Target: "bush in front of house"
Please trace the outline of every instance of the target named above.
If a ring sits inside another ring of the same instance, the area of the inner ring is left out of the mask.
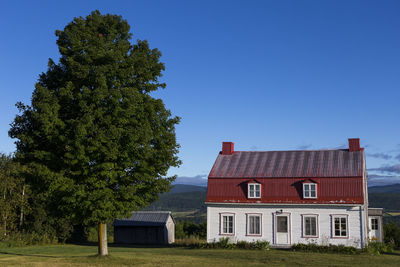
[[[188,246],[192,248],[209,249],[240,249],[259,250],[269,250],[271,244],[267,241],[261,241],[259,240],[255,242],[239,241],[236,243],[232,243],[230,239],[227,237],[225,238],[220,238],[220,240],[216,242],[206,243],[192,243],[192,244]]]
[[[306,244],[295,244],[291,247],[293,251],[297,251],[316,252],[327,253],[331,252],[332,253],[355,254],[363,252],[365,253],[378,255],[384,253],[393,252],[394,243],[385,244],[381,242],[375,240],[371,240],[366,247],[361,250],[356,249],[356,248],[351,246],[337,245],[319,245],[314,243]]]
[[[269,250],[270,246],[269,242],[268,241],[264,241],[258,240],[255,242],[239,241],[236,243],[236,247],[242,249],[248,249],[265,250]]]
[[[359,251],[354,247],[350,246],[338,245],[320,245],[313,243],[305,244],[300,243],[292,245],[292,250],[295,251],[317,252],[326,253],[331,252],[336,253],[351,254],[355,254]]]
[[[376,240],[372,240],[370,241],[369,241],[367,246],[363,249],[363,252],[365,252],[369,254],[372,254],[379,255],[383,253],[392,252],[394,251],[394,242],[383,243]]]

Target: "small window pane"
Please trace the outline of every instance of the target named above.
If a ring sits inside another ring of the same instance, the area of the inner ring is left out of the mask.
[[[311,197],[316,197],[315,191],[311,191]]]
[[[229,218],[229,228],[228,232],[231,233],[233,233],[233,217],[231,216],[227,217]]]
[[[256,217],[255,218],[255,234],[260,234],[260,217],[258,216]]]
[[[316,236],[316,219],[315,217],[311,217],[310,220],[311,235],[314,236]]]

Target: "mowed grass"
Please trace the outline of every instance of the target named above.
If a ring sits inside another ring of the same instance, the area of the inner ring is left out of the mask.
[[[216,266],[400,266],[400,252],[398,251],[390,255],[368,255],[364,254],[358,255],[332,254],[297,252],[282,250],[259,251],[247,250],[200,249],[192,249],[181,247],[109,247],[110,256],[103,258],[96,256],[97,251],[97,247],[93,246],[69,245],[53,245],[49,246],[34,246],[18,248],[0,248],[0,265],[3,266],[209,266],[207,267]]]

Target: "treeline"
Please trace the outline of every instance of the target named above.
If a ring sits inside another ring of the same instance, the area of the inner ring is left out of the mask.
[[[196,237],[201,239],[205,239],[207,235],[207,226],[206,222],[198,224],[195,223],[190,221],[185,221],[181,222],[176,222],[175,227],[175,238],[180,239],[182,239],[192,237]]]
[[[57,206],[57,202],[50,202],[45,200],[45,195],[36,193],[26,181],[26,176],[30,173],[28,167],[21,164],[11,155],[0,154],[0,241],[6,242],[11,246],[17,246],[35,244],[42,244],[62,242],[77,242],[96,241],[97,237],[96,225],[92,224],[82,224],[77,222],[71,214],[63,212],[62,206]],[[112,238],[113,233],[112,224],[112,220],[106,222],[108,226],[108,236]]]
[[[0,191],[1,195],[0,200],[0,212],[1,220],[0,224],[1,234],[3,238],[9,235],[10,233],[23,230],[24,220],[26,214],[30,212],[27,199],[28,191],[29,190],[26,185],[21,170],[22,166],[10,155],[0,154]]]
[[[179,211],[186,211],[199,210],[202,214],[202,212],[206,212],[205,200],[206,200],[206,191],[192,191],[194,192],[170,193],[165,193],[160,195],[159,199],[146,208],[146,210],[169,210],[174,212]]]

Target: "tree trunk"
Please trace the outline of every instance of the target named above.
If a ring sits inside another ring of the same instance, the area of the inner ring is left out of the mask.
[[[5,216],[4,218],[4,236],[8,235],[7,234],[7,220]]]
[[[3,220],[4,236],[8,235],[7,234],[7,213],[5,210],[5,213],[3,215]],[[5,201],[6,199],[6,190],[4,190],[4,192],[3,197],[5,203],[7,201]]]
[[[21,232],[23,223],[24,209],[23,211],[24,205],[24,199],[25,189],[25,185],[24,183],[22,191],[21,204],[20,214],[19,225],[19,229]]]
[[[104,256],[108,255],[107,235],[107,227],[105,223],[100,222],[98,225],[98,242],[99,240],[98,249],[98,253],[100,256]]]

